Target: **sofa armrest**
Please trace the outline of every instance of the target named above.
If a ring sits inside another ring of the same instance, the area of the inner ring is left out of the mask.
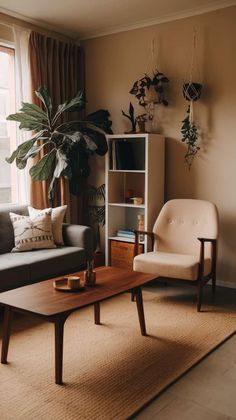
[[[63,223],[62,228],[63,233],[63,237],[65,245],[70,246],[80,247],[85,249],[85,252],[86,260],[90,260],[94,259],[94,251],[93,236],[93,232],[91,228],[87,226],[73,224],[69,224]]]

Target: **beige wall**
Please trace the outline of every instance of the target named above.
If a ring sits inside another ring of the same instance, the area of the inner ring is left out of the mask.
[[[170,78],[169,91],[169,108],[159,107],[156,111],[155,127],[166,136],[166,169],[165,198],[196,198],[214,201],[218,207],[220,216],[220,235],[218,276],[219,280],[236,285],[236,182],[236,53],[235,49],[236,33],[236,6],[214,12],[163,24],[85,41],[84,45],[86,56],[86,88],[89,112],[101,107],[109,110],[113,121],[113,129],[115,133],[123,133],[128,127],[125,119],[121,114],[121,109],[127,110],[130,100],[135,105],[138,113],[142,112],[135,98],[128,93],[134,81],[140,78],[147,70],[147,63],[150,59],[151,43],[154,37],[159,45],[158,58],[156,49],[153,62],[148,70],[157,68]],[[193,75],[196,81],[203,83],[204,88],[201,100],[195,105],[195,119],[201,130],[201,152],[190,172],[184,163],[185,148],[181,142],[180,128],[188,103],[182,98],[182,84],[187,78],[191,57],[193,26],[197,31],[197,54],[198,68]],[[104,181],[104,158],[92,160],[93,182],[98,184]]]

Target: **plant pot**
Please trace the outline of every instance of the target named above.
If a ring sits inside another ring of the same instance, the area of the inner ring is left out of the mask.
[[[185,83],[183,86],[183,95],[186,100],[191,101],[195,101],[199,99],[201,95],[202,87],[203,86],[199,83],[191,82],[193,83]]]

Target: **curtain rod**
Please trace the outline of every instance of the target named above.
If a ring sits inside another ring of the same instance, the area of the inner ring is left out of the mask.
[[[49,37],[57,39],[62,42],[65,42],[73,44],[80,46],[79,42],[71,38],[58,33],[52,30],[42,28],[35,25],[11,16],[6,14],[2,13],[0,7],[0,25],[6,26],[7,27],[11,29],[15,26],[16,27],[25,29],[27,31],[33,31]],[[9,19],[11,21],[7,22],[5,21],[4,18]],[[14,21],[15,19],[20,22],[15,23]],[[4,17],[3,19],[2,16]]]

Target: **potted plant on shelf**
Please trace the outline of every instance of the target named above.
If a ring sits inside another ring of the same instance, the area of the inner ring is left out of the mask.
[[[127,133],[137,133],[136,127],[138,124],[138,133],[145,133],[145,124],[147,120],[147,114],[142,114],[135,117],[134,112],[134,108],[131,102],[130,103],[129,110],[129,114],[125,113],[122,109],[122,115],[124,116],[130,121],[131,125],[131,131]]]
[[[29,173],[34,181],[50,180],[48,195],[49,200],[53,201],[55,180],[62,177],[69,182],[70,191],[73,195],[83,191],[85,184],[85,180],[90,173],[89,160],[90,155],[96,153],[102,156],[108,151],[105,133],[112,133],[111,126],[112,122],[109,119],[109,111],[101,109],[83,118],[70,121],[69,116],[71,112],[77,112],[84,109],[85,103],[84,93],[80,90],[74,98],[58,106],[56,112],[53,112],[52,101],[46,86],[42,86],[35,93],[42,103],[42,110],[38,105],[27,103],[22,103],[22,107],[18,113],[9,115],[7,119],[11,121],[15,121],[20,123],[19,129],[35,132],[33,137],[19,145],[9,158],[6,159],[8,163],[16,162],[16,166],[20,169],[24,169],[29,158],[33,158],[39,155],[39,160],[30,168]],[[61,116],[66,113],[67,122],[61,123]]]

